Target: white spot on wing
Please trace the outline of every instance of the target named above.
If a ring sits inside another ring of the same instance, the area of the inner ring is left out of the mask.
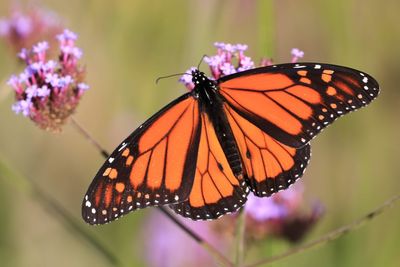
[[[113,156],[112,158],[111,156],[108,160],[109,163],[112,163],[114,160]]]
[[[124,148],[126,147],[127,143],[123,142],[121,146],[118,150],[119,151],[120,151]]]
[[[304,68],[307,66],[297,64],[293,67],[296,68]]]

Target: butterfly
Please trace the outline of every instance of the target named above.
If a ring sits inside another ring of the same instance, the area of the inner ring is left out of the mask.
[[[132,211],[150,206],[167,205],[178,214],[196,220],[212,220],[243,207],[250,192],[259,197],[266,197],[286,188],[302,176],[310,159],[310,141],[323,129],[340,116],[367,105],[378,96],[379,86],[376,80],[366,73],[346,67],[317,63],[292,63],[256,68],[221,77],[217,80],[212,80],[196,68],[191,72],[194,89],[174,100],[133,131],[112,153],[95,176],[83,200],[82,209],[83,219],[90,224],[104,224]]]

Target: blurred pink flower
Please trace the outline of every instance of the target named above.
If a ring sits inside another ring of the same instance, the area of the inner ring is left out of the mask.
[[[54,35],[62,30],[62,24],[60,18],[54,13],[48,10],[35,7],[26,8],[29,11],[24,11],[17,5],[10,13],[9,17],[0,18],[0,37],[6,41],[15,52],[19,51],[23,48],[29,47],[36,43],[42,39],[48,39],[49,37]]]
[[[25,62],[26,66],[25,70],[18,75],[14,75],[9,79],[8,84],[14,89],[17,102],[13,104],[12,109],[16,114],[21,113],[36,123],[40,128],[56,132],[60,131],[67,118],[74,112],[82,96],[89,86],[83,82],[84,76],[84,69],[78,64],[78,60],[82,55],[82,51],[74,45],[78,35],[68,30],[63,30],[65,31],[57,36],[60,46],[60,53],[56,60],[47,60],[47,52],[50,47],[47,42],[40,42],[34,45],[32,49],[22,49],[18,57]]]
[[[144,247],[146,259],[150,267],[185,267],[189,266],[193,267],[214,266],[215,264],[211,256],[198,244],[181,229],[165,216],[159,212],[156,211],[151,213],[146,222],[145,235],[145,245]],[[222,250],[226,247],[225,240],[221,238],[216,231],[212,228],[213,222],[197,221],[192,221],[187,219],[179,218],[186,226],[206,240],[214,246]]]
[[[309,212],[303,208],[305,202],[303,198],[304,190],[304,186],[300,181],[285,190],[266,198],[260,198],[253,195],[250,195],[244,209],[247,219],[247,234],[254,239],[263,239],[270,236],[280,237],[294,242],[299,241],[312,227],[320,218],[323,213],[322,206],[316,202]]]

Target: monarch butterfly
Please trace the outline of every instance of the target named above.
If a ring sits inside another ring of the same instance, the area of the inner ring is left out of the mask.
[[[250,191],[258,197],[268,196],[287,187],[301,177],[310,159],[310,140],[338,117],[369,104],[379,93],[378,82],[368,74],[346,67],[318,63],[277,64],[248,70],[212,80],[196,68],[191,72],[194,89],[178,98],[166,106],[141,125],[116,148],[97,173],[84,198],[82,206],[82,217],[90,224],[104,224],[134,210],[149,206],[166,205],[182,216],[197,220],[215,219],[227,213],[233,212],[243,206]]]

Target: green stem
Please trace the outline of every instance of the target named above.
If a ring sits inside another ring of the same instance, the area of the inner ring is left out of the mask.
[[[258,20],[259,20],[258,27],[258,36],[259,40],[258,42],[260,45],[259,50],[259,54],[269,57],[273,56],[275,52],[275,48],[274,45],[276,42],[275,30],[274,5],[273,1],[269,0],[257,0]]]
[[[83,229],[77,219],[64,208],[53,198],[42,190],[31,180],[17,173],[13,170],[0,158],[0,177],[4,179],[5,181],[11,183],[15,187],[23,192],[23,193],[28,194],[50,213],[55,214],[54,218],[57,218],[59,222],[72,232],[82,238],[98,251],[112,266],[121,266],[115,255],[95,238],[92,234]]]
[[[236,252],[235,267],[242,267],[244,263],[245,243],[245,231],[246,223],[245,218],[245,213],[243,209],[239,210],[239,214],[236,226]]]

